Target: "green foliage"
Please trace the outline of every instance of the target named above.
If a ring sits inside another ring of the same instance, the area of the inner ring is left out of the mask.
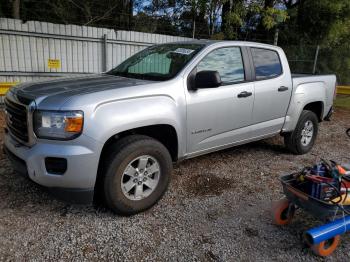
[[[269,30],[286,21],[288,17],[287,11],[269,7],[264,10],[261,11],[262,19],[262,23],[265,29]]]
[[[244,20],[247,13],[247,10],[244,5],[243,1],[238,1],[234,2],[231,8],[226,14],[222,14],[225,22],[225,28],[223,33],[224,33],[227,39],[234,39],[238,38],[238,29],[243,26],[245,21]]]
[[[297,1],[297,5],[291,6],[287,10],[289,18],[283,25],[280,34],[280,44],[289,54],[289,59],[296,60],[291,63],[292,69],[298,72],[311,72],[312,69],[316,46],[320,44],[320,50],[316,70],[317,73],[332,73],[337,74],[338,82],[343,83],[350,83],[350,1],[338,0],[309,0],[307,1]],[[308,55],[303,54],[305,50],[308,50]]]
[[[290,14],[292,18],[290,22],[298,28],[298,37],[302,39],[304,43],[314,43],[321,44],[325,46],[329,46],[334,44],[338,44],[350,35],[350,1],[338,0],[308,0],[299,5],[297,11]]]
[[[20,0],[20,18],[24,21],[32,20],[56,23],[72,24],[98,26],[119,27],[126,27],[130,25],[132,16],[132,11],[135,5],[132,0],[86,0],[82,1],[74,0]],[[12,6],[15,1],[9,0],[1,0],[0,9],[0,14],[5,17],[12,17]]]
[[[332,73],[337,75],[337,79],[339,83],[346,84],[350,84],[350,77],[349,73],[350,69],[350,52],[349,43],[343,43],[339,45],[321,47],[319,58],[317,65],[317,73]]]
[[[225,38],[225,34],[222,32],[218,32],[220,33],[213,34],[211,37],[212,40],[224,40]]]
[[[229,24],[233,26],[242,26],[244,21],[243,18],[242,14],[241,13],[237,11],[235,11],[231,12],[233,11],[229,12],[226,16],[226,20],[227,19]]]
[[[336,107],[338,107],[350,109],[350,96],[338,96],[334,103]]]

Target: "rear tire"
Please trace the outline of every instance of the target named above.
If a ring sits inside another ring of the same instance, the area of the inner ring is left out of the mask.
[[[133,135],[121,139],[108,149],[107,156],[104,162],[104,179],[103,184],[105,200],[108,207],[117,214],[126,215],[132,215],[150,208],[163,196],[168,186],[172,170],[172,159],[166,147],[158,141],[150,137],[138,135]]]
[[[315,113],[307,110],[303,110],[301,114],[298,122],[294,131],[290,133],[284,134],[284,141],[286,146],[288,150],[295,154],[300,155],[308,153],[312,148],[315,142],[318,132],[318,119]]]

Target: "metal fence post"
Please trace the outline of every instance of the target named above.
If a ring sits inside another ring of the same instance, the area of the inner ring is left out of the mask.
[[[193,24],[192,37],[194,40],[195,36],[196,24],[195,20],[193,20]]]
[[[274,36],[274,45],[276,45],[277,47],[278,44],[279,30],[280,29],[276,28]]]
[[[312,73],[315,74],[316,72],[317,63],[318,57],[320,47],[318,44],[317,46],[314,59],[313,69]]]
[[[102,46],[103,50],[102,63],[102,71],[105,72],[107,71],[107,34],[104,34],[103,37],[103,48]]]

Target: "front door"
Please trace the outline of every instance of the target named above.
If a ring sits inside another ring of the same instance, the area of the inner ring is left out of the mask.
[[[245,76],[241,48],[236,46],[216,49],[205,56],[198,64],[196,68],[198,72],[206,70],[215,70],[219,72],[222,82],[222,86],[215,88],[200,88],[196,90],[188,90],[186,95],[187,103],[187,152],[193,154],[207,151],[222,146],[229,145],[248,138],[249,134],[248,130],[251,123],[254,98],[254,82],[245,82]]]

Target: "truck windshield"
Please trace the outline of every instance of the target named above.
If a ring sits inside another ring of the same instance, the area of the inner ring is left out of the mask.
[[[156,45],[148,48],[134,55],[126,60],[118,66],[107,73],[108,74],[133,78],[161,81],[168,80],[174,77],[204,46],[203,44],[164,44],[160,45]]]

